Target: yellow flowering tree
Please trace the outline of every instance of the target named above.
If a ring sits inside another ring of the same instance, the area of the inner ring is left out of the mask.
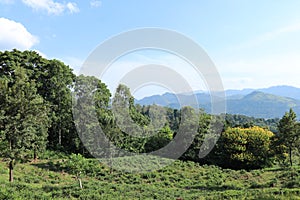
[[[264,129],[260,127],[255,126],[248,128],[228,128],[222,133],[217,146],[214,153],[216,162],[223,167],[237,169],[252,169],[261,168],[267,166],[271,164],[272,151],[271,150],[271,139],[274,135],[271,131]]]

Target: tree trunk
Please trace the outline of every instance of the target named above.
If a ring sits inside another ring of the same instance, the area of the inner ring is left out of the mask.
[[[14,168],[13,164],[13,160],[12,159],[9,163],[9,182],[13,182],[13,168]]]
[[[292,162],[292,149],[293,148],[289,147],[289,158],[291,168],[293,163]]]
[[[61,133],[61,128],[59,128],[58,137],[58,142],[61,147],[62,141],[62,140],[61,136],[62,138]]]
[[[109,149],[108,147],[109,155],[109,162],[110,174],[114,173],[113,172],[112,168],[113,170],[112,166],[113,168],[112,164],[113,166],[112,159],[112,155],[113,157],[112,153],[114,153],[112,151],[111,144],[109,141]]]
[[[37,160],[37,151],[35,147],[34,149],[34,162],[38,161]]]
[[[80,178],[78,176],[78,178],[80,189],[83,189],[82,182]]]

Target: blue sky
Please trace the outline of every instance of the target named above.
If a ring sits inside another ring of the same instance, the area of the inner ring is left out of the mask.
[[[159,0],[146,1],[142,0],[119,0],[87,0],[83,1],[75,0],[0,0],[0,51],[16,48],[23,50],[28,49],[36,50],[48,58],[57,58],[68,64],[77,71],[88,56],[100,43],[116,34],[136,28],[155,27],[170,29],[188,36],[200,45],[208,54],[214,62],[221,76],[225,89],[260,88],[275,85],[289,85],[300,87],[300,1],[248,0],[215,0],[211,1],[193,0],[189,1]]]

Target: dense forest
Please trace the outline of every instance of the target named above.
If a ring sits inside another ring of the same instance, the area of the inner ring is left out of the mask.
[[[202,169],[201,166],[211,166],[222,174],[221,169],[236,170],[258,170],[272,167],[289,168],[299,166],[300,138],[300,124],[294,111],[290,109],[281,119],[263,119],[231,114],[211,115],[206,113],[200,108],[196,110],[190,106],[176,109],[154,105],[143,106],[136,104],[129,88],[124,85],[119,85],[113,97],[105,84],[95,77],[81,75],[77,76],[73,73],[71,68],[58,60],[44,58],[34,51],[25,51],[13,50],[0,53],[0,156],[7,165],[9,171],[8,178],[10,182],[14,182],[14,169],[19,165],[30,162],[37,162],[51,152],[53,158],[57,158],[61,153],[67,161],[53,166],[56,170],[63,170],[75,174],[83,188],[79,173],[84,173],[84,161],[95,157],[108,156],[96,146],[103,144],[100,139],[95,137],[94,133],[100,127],[110,141],[119,148],[134,153],[148,153],[158,150],[170,143],[180,131],[180,126],[186,120],[184,116],[197,114],[197,121],[187,122],[191,124],[197,124],[197,131],[193,135],[193,139],[184,154],[180,155],[180,163],[188,163],[194,168]],[[198,156],[205,138],[210,137],[215,139],[218,131],[221,133],[216,144],[212,149],[208,155],[203,157]],[[138,125],[138,129],[125,125],[129,120]],[[95,111],[97,119],[96,121],[91,120],[90,111]],[[299,180],[299,174],[297,170],[292,176],[294,180]],[[97,163],[92,163],[98,173],[103,173],[96,167]],[[119,156],[127,157],[121,153],[113,152]],[[173,156],[165,155],[163,159],[169,159]],[[216,123],[221,130],[214,130]],[[124,107],[129,112],[123,114]],[[145,137],[135,137],[141,133]],[[111,177],[108,172],[106,176]],[[188,128],[183,130],[188,132]]]

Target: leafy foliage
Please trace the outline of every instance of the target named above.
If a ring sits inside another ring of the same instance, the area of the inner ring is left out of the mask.
[[[221,134],[221,137],[214,152],[213,159],[211,162],[216,163],[223,167],[235,169],[249,169],[262,168],[271,165],[271,153],[270,149],[271,145],[271,138],[275,135],[269,131],[259,127],[252,127],[250,128],[229,128]]]
[[[296,122],[296,115],[295,113],[291,108],[290,111],[285,113],[285,114],[279,122],[278,127],[278,131],[279,129],[277,144],[278,142],[280,146],[281,144],[283,148],[281,148],[282,152],[280,153],[284,153],[288,152],[289,156],[289,162],[291,167],[293,165],[292,158],[292,153],[294,149],[297,150],[299,149],[300,142],[300,124]]]
[[[50,109],[47,114],[50,119],[50,126],[48,130],[48,147],[52,148],[57,148],[69,150],[73,146],[74,134],[74,124],[72,120],[71,99],[71,87],[75,76],[70,68],[60,61],[56,60],[48,60],[42,57],[36,51],[20,51],[15,49],[11,51],[0,52],[0,79],[8,81],[8,87],[11,87],[16,79],[16,69],[20,67],[26,71],[27,77],[29,82],[34,82],[37,94],[41,96]]]
[[[74,120],[78,132],[79,138],[75,138],[76,151],[81,153],[83,155],[88,156],[90,155],[99,156],[99,145],[102,144],[98,131],[107,132],[111,130],[113,122],[113,116],[108,110],[109,103],[109,99],[111,95],[105,84],[104,85],[101,81],[94,77],[81,75],[76,78],[74,86],[73,99],[73,113],[75,117]]]
[[[0,83],[2,89],[0,98],[2,114],[3,112],[0,128],[1,126],[1,147],[5,147],[1,151],[2,155],[9,159],[10,180],[13,181],[12,171],[14,167],[15,160],[25,160],[29,158],[32,150],[33,150],[36,156],[37,151],[45,149],[46,145],[47,133],[49,121],[47,114],[49,109],[44,103],[43,99],[37,92],[34,82],[29,80],[24,68],[19,67],[14,70],[15,75],[15,79],[13,83],[7,81],[2,79]]]

